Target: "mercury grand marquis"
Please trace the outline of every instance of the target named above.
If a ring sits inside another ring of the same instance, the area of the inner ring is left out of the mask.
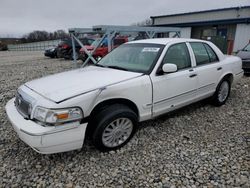
[[[7,115],[14,129],[22,140],[36,151],[45,154],[55,153],[78,149],[82,148],[86,134],[90,137],[95,147],[102,151],[116,150],[126,144],[134,134],[139,122],[155,118],[161,115],[209,97],[215,106],[222,106],[227,100],[230,93],[231,85],[239,80],[243,74],[241,58],[225,55],[211,42],[201,40],[168,38],[170,39],[151,39],[129,42],[120,46],[104,57],[96,64],[70,71],[48,76],[28,82],[19,87],[15,97],[8,102],[6,106]]]

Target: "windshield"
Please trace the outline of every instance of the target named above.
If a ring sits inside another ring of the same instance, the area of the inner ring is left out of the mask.
[[[250,43],[242,50],[246,51],[250,51]]]
[[[136,72],[146,73],[149,72],[154,65],[160,54],[164,46],[165,45],[155,44],[149,44],[138,43],[134,44],[126,44],[122,45],[111,52],[98,62],[98,65],[106,67],[114,68],[131,71]]]

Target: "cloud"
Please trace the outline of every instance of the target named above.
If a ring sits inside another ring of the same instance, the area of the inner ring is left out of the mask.
[[[152,16],[169,14],[219,8],[225,7],[250,5],[249,0],[210,0],[208,5],[200,0],[189,0],[185,1],[171,0],[159,0],[155,1],[149,0],[89,0],[45,0],[41,1],[27,0],[0,0],[0,35],[19,35],[35,30],[42,30],[53,31],[59,29],[66,29],[73,27],[90,27],[94,25],[129,25],[133,23],[141,21]]]

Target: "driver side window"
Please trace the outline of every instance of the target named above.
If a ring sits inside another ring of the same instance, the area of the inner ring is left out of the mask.
[[[191,66],[191,61],[188,49],[185,43],[177,43],[179,44],[175,44],[169,47],[167,51],[163,60],[163,64],[169,63],[170,64],[175,64],[177,66],[177,70],[185,69],[186,68],[190,68]]]

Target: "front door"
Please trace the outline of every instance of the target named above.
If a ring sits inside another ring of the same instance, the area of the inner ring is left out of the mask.
[[[166,53],[161,66],[167,63],[176,64],[178,69],[177,72],[165,74],[159,74],[151,76],[152,81],[153,85],[153,115],[154,117],[175,109],[185,105],[192,102],[196,98],[197,84],[197,74],[194,69],[192,69],[191,61],[189,52],[186,43],[177,43],[179,44],[174,44],[169,47]]]

